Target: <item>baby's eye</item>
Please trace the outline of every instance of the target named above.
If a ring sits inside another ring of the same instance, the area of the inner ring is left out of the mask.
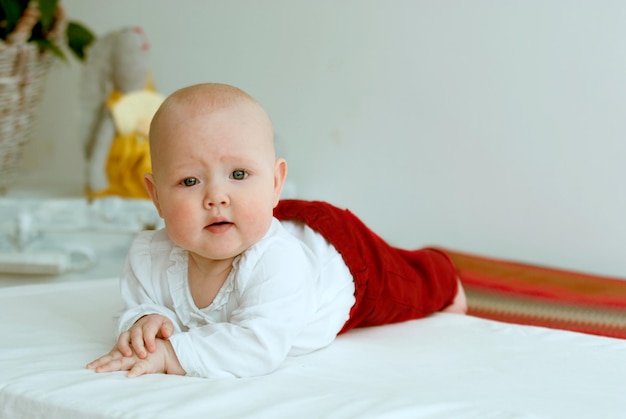
[[[190,187],[195,185],[198,183],[198,179],[193,177],[189,177],[182,180],[181,184],[182,184],[185,186]]]
[[[241,180],[245,179],[248,175],[248,173],[243,170],[234,170],[231,175],[231,178],[237,180]]]

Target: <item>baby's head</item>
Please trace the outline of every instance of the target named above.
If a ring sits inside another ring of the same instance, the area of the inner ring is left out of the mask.
[[[168,234],[175,243],[198,256],[210,259],[224,259],[233,258],[261,239],[269,229],[274,209],[278,201],[287,172],[286,161],[275,157],[272,124],[269,117],[257,101],[239,89],[228,85],[207,83],[187,87],[175,92],[166,99],[153,118],[150,129],[150,143],[153,173],[146,175],[146,186],[159,213],[164,219]]]

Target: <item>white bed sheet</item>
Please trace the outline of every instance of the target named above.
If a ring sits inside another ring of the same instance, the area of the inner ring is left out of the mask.
[[[84,368],[87,362],[107,351],[114,342],[111,317],[120,306],[115,278],[88,281],[22,286],[0,289],[0,404],[1,418],[176,418],[199,417],[224,418],[498,418],[624,418],[626,413],[626,341],[534,327],[511,325],[461,315],[437,314],[426,319],[379,327],[355,330],[338,338],[330,347],[309,355],[290,359],[277,371],[267,376],[247,379],[212,380],[190,377],[151,375],[128,380],[123,373],[97,374]]]

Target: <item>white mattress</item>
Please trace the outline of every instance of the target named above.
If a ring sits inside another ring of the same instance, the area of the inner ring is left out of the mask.
[[[626,341],[534,327],[510,325],[461,315],[437,314],[427,319],[380,327],[355,330],[338,338],[330,347],[310,355],[289,359],[278,371],[266,376],[249,379],[211,380],[180,376],[150,375],[128,380],[123,373],[97,374],[84,368],[87,362],[109,350],[114,341],[111,317],[120,306],[116,279],[98,280],[0,288],[0,405],[2,418],[175,418],[196,417],[219,418],[379,418],[626,418]]]

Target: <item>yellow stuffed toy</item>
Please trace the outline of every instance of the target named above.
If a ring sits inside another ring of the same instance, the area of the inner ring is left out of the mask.
[[[144,186],[143,175],[151,171],[148,137],[150,121],[164,99],[153,87],[149,65],[149,45],[145,35],[139,27],[121,29],[100,38],[88,51],[82,90],[83,132],[85,137],[86,171],[86,195],[90,199],[108,196],[116,196],[128,198],[149,198]]]

